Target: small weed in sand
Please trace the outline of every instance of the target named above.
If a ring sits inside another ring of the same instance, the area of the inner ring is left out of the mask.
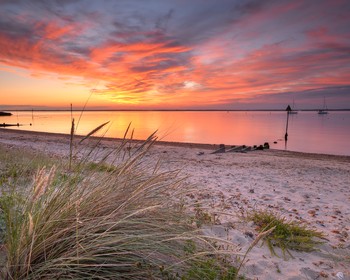
[[[273,227],[276,227],[271,234],[265,239],[272,254],[278,256],[276,252],[274,247],[279,247],[282,251],[284,257],[286,257],[286,252],[292,257],[290,250],[303,251],[307,252],[315,250],[315,247],[323,242],[316,239],[317,238],[323,238],[323,234],[321,232],[308,228],[304,225],[300,223],[293,221],[288,221],[283,217],[279,216],[271,211],[261,210],[263,211],[256,211],[248,215],[248,219],[253,221],[257,226],[257,230],[267,230]]]
[[[102,163],[88,162],[85,167],[88,171],[94,171],[107,172],[111,172],[115,170],[115,167],[112,166],[105,163]]]
[[[202,208],[200,204],[196,204],[195,207],[194,212],[195,210],[195,215],[194,219],[198,228],[199,228],[203,225],[213,224],[213,220],[211,215],[206,211]]]
[[[199,280],[203,279],[214,280],[234,280],[238,279],[241,280],[245,279],[243,275],[238,275],[238,268],[232,265],[226,260],[226,256],[214,255],[207,255],[209,256],[204,256],[200,259],[192,262],[190,267],[184,275],[182,275],[181,280]],[[192,240],[187,240],[184,245],[184,251],[186,255],[190,257],[200,253],[197,249],[196,243]],[[181,279],[179,278],[173,278],[176,279]],[[213,244],[215,247],[215,242]]]
[[[200,280],[204,279],[213,280],[227,280],[244,279],[242,276],[238,277],[237,274],[237,268],[231,266],[224,270],[223,271],[222,266],[215,258],[209,258],[205,261],[199,262],[194,262],[192,266],[189,270],[186,275],[185,275],[180,279],[185,280]]]

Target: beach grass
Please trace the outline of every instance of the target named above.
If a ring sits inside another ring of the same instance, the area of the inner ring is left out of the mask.
[[[223,263],[217,256],[221,254],[207,237],[193,224],[193,219],[180,202],[186,186],[177,171],[159,172],[158,163],[145,161],[144,156],[152,145],[154,139],[150,138],[143,144],[133,147],[129,141],[122,141],[114,151],[101,156],[99,161],[89,161],[93,151],[86,152],[87,157],[73,157],[73,148],[68,159],[51,158],[46,155],[1,148],[0,176],[1,180],[0,221],[1,248],[3,267],[1,273],[2,279],[189,279],[217,279],[228,280],[237,278],[237,270],[234,266]]]
[[[264,238],[269,248],[272,255],[278,256],[275,247],[280,248],[284,257],[288,255],[293,258],[291,250],[307,252],[316,250],[317,245],[322,244],[321,238],[324,237],[323,233],[313,229],[308,228],[307,226],[299,222],[293,221],[289,221],[284,217],[278,214],[268,210],[256,210],[251,213],[249,213],[247,218],[255,223],[258,231],[265,231],[274,228],[274,229],[269,235]]]

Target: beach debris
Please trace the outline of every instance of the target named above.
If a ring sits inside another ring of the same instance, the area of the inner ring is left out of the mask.
[[[244,234],[245,235],[248,237],[253,239],[254,238],[254,234],[253,233],[249,231],[245,231]]]
[[[248,147],[245,147],[239,151],[242,153],[246,153],[246,152],[251,150],[251,148],[249,145]]]
[[[260,150],[269,149],[270,147],[269,143],[267,142],[266,141],[263,145],[255,146],[254,146],[256,150]]]
[[[315,217],[316,215],[316,211],[314,210],[309,210],[308,213],[310,216]]]
[[[321,271],[320,274],[320,276],[324,278],[328,278],[328,276],[329,276],[327,272],[323,271]]]
[[[262,145],[256,146],[258,145],[250,146],[243,145],[237,146],[230,146],[232,147],[226,150],[227,153],[232,152],[238,152],[245,153],[249,151],[260,150],[269,149],[270,147],[269,143],[267,142],[266,142]],[[214,153],[218,152],[220,149],[214,152]]]
[[[224,144],[220,144],[219,147],[219,149],[218,149],[213,152],[212,153],[212,154],[221,153],[225,153],[225,145]]]
[[[18,123],[16,124],[10,124],[2,123],[1,125],[0,123],[0,127],[6,127],[17,126],[20,127],[18,126],[23,126],[23,125]]]
[[[340,279],[344,279],[344,274],[341,272],[337,272],[336,275],[337,278]]]
[[[244,148],[246,146],[242,145],[240,146],[230,146],[232,147],[225,152],[237,152]]]
[[[321,226],[324,227],[326,227],[324,223],[322,221],[318,220],[317,219],[316,223]]]
[[[204,152],[198,152],[197,155],[204,155]]]

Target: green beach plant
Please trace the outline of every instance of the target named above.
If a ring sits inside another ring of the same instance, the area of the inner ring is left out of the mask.
[[[280,248],[285,259],[287,254],[292,257],[290,250],[309,252],[315,250],[316,246],[323,243],[320,239],[324,237],[323,233],[313,229],[307,228],[307,226],[295,221],[287,221],[286,218],[267,210],[256,210],[249,214],[247,218],[255,223],[258,231],[265,231],[274,228],[274,229],[265,239],[272,255],[278,256],[274,247]]]

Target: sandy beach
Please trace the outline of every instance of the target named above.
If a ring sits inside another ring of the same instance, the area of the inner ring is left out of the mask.
[[[206,233],[231,241],[236,252],[245,252],[258,233],[253,222],[244,222],[241,217],[256,209],[268,209],[285,217],[305,224],[324,233],[325,237],[324,244],[318,246],[318,250],[310,253],[300,252],[292,252],[293,257],[287,258],[272,256],[268,248],[260,242],[248,255],[248,261],[241,272],[249,279],[267,280],[272,279],[350,279],[350,157],[301,153],[275,150],[252,151],[245,153],[222,153],[212,154],[218,145],[183,144],[179,143],[157,143],[145,157],[151,160],[161,159],[163,170],[181,169],[181,175],[187,176],[187,182],[194,187],[194,192],[186,197],[189,203],[200,205],[215,218],[216,223],[203,229]],[[69,136],[60,134],[37,133],[14,130],[0,129],[0,144],[9,148],[21,148],[61,157],[69,156]],[[116,140],[106,139],[101,142],[101,149],[111,148]]]

